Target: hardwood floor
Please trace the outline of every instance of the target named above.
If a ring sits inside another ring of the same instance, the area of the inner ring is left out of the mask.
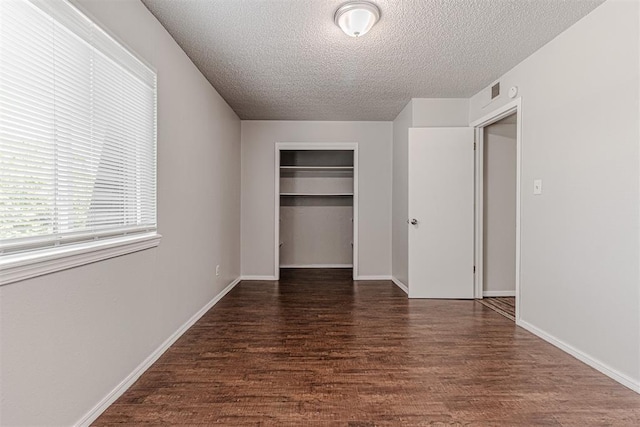
[[[117,424],[196,424],[297,426],[496,425],[640,425],[640,396],[519,327],[504,317],[471,300],[411,300],[389,281],[352,283],[349,270],[282,271],[280,282],[242,282],[190,329],[159,360],[94,423],[98,426]]]
[[[513,321],[515,321],[515,297],[486,297],[475,301],[491,309]]]

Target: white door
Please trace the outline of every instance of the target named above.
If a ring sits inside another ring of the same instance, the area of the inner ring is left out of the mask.
[[[411,128],[409,132],[408,166],[409,186],[408,192],[409,204],[409,298],[474,298],[473,270],[474,256],[474,132],[473,128]]]

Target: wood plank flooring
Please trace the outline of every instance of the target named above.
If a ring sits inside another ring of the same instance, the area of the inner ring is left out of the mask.
[[[491,309],[513,321],[515,321],[515,297],[486,297],[486,298],[475,300],[479,303]]]
[[[411,300],[389,281],[352,283],[349,270],[283,271],[280,282],[242,282],[191,328],[151,368],[96,421],[94,425],[183,424],[278,426],[314,426],[539,425],[640,425],[640,396],[517,326],[504,317],[472,300]]]

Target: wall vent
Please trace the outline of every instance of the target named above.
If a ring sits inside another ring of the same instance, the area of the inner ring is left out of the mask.
[[[491,100],[495,99],[496,98],[500,95],[500,84],[499,82],[497,83],[491,87]]]

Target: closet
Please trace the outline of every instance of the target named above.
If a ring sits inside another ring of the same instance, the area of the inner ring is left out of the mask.
[[[278,258],[279,268],[353,268],[354,252],[354,227],[355,151],[351,149],[279,149],[277,153],[278,177],[277,182],[278,192]]]

